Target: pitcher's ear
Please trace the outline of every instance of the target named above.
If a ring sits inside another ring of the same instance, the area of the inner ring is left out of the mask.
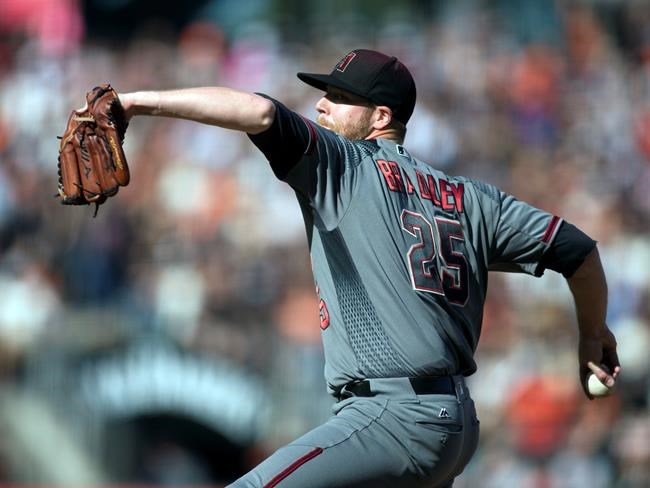
[[[373,125],[373,129],[384,129],[388,127],[393,119],[392,116],[392,111],[389,107],[385,106],[375,106],[375,119]]]

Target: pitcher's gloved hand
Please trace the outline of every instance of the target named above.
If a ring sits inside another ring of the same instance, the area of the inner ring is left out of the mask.
[[[118,192],[119,187],[128,185],[130,179],[128,166],[122,146],[128,122],[117,94],[110,84],[103,84],[94,88],[86,94],[86,107],[72,111],[60,143],[58,162],[58,195],[61,199],[61,203],[68,205],[84,205],[92,203],[96,204],[95,216],[99,206]]]

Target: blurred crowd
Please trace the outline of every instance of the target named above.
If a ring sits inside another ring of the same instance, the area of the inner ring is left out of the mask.
[[[542,278],[493,273],[477,359],[480,371],[468,380],[481,418],[481,441],[477,454],[456,485],[463,487],[650,487],[650,45],[650,1],[607,2],[615,16],[604,16],[595,2],[546,2],[545,20],[526,26],[526,37],[512,27],[517,10],[507,16],[490,2],[449,2],[449,8],[430,19],[417,18],[417,12],[402,12],[369,31],[362,17],[342,18],[339,31],[324,23],[299,42],[283,34],[286,24],[254,21],[227,31],[216,22],[199,18],[176,32],[164,23],[144,20],[138,33],[119,42],[84,35],[84,18],[75,1],[45,1],[55,12],[19,31],[20,6],[38,2],[0,1],[0,130],[0,391],[29,390],[34,363],[49,371],[59,363],[161,338],[198,358],[225,362],[268,385],[271,419],[249,451],[250,463],[325,419],[332,401],[325,394],[318,311],[301,215],[291,189],[276,180],[265,160],[244,135],[190,122],[158,118],[134,118],[124,141],[133,181],[94,215],[91,207],[63,207],[56,201],[58,140],[71,109],[83,105],[86,90],[107,80],[119,91],[219,85],[266,93],[313,119],[318,93],[295,79],[296,71],[326,71],[351,48],[367,47],[398,55],[413,72],[418,88],[418,103],[404,143],[413,153],[446,172],[482,179],[538,207],[563,217],[597,239],[609,282],[609,325],[618,338],[623,373],[615,396],[591,403],[583,397],[577,378],[576,325],[570,293],[563,279],[550,271]],[[0,438],[0,479],[12,481],[12,463],[4,458],[13,447]],[[143,481],[205,482],[209,479],[177,476],[153,476]],[[61,396],[55,388],[40,388],[40,398]]]

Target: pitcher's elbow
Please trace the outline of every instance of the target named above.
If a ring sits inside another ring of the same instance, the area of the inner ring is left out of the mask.
[[[276,109],[274,103],[267,99],[261,97],[258,116],[256,117],[257,121],[254,127],[247,131],[252,134],[258,134],[263,132],[269,129],[274,122]]]

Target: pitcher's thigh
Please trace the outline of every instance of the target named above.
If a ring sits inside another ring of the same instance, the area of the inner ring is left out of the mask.
[[[414,467],[406,446],[406,439],[400,439],[398,425],[392,425],[393,419],[384,417],[385,405],[375,404],[360,401],[343,409],[339,414],[294,442],[280,449],[250,472],[231,485],[232,488],[329,488],[344,487],[348,488],[415,487],[423,486],[414,474]]]

